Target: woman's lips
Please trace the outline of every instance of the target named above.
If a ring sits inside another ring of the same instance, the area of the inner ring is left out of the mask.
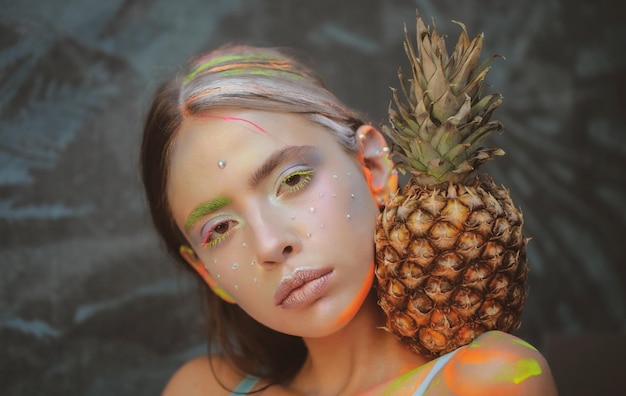
[[[292,309],[300,307],[320,297],[328,285],[332,269],[326,268],[321,269],[297,269],[291,274],[281,279],[274,296],[276,305],[286,309]]]

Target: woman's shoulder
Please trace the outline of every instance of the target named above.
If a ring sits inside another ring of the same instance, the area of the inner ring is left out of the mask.
[[[232,393],[228,389],[234,390],[246,376],[240,372],[233,366],[220,357],[199,356],[183,364],[173,375],[168,382],[162,393],[162,396],[181,396],[229,395]]]
[[[542,354],[534,347],[521,339],[510,334],[498,331],[489,331],[476,338],[473,342],[464,347],[458,349],[437,375],[437,381],[433,381],[427,394],[490,395],[556,395],[557,393],[553,378],[548,363]]]

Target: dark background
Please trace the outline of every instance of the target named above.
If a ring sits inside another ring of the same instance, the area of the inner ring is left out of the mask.
[[[504,147],[508,154],[486,166],[498,183],[506,184],[525,215],[531,265],[530,294],[518,334],[533,343],[549,358],[562,394],[624,394],[624,377],[618,371],[626,353],[626,270],[624,266],[624,237],[626,230],[626,140],[624,136],[626,45],[625,16],[617,11],[618,2],[571,0],[480,1],[456,0],[363,0],[359,1],[239,0],[54,0],[0,1],[0,394],[7,395],[157,395],[175,368],[190,357],[204,353],[202,321],[193,283],[166,258],[151,228],[139,182],[137,160],[142,120],[155,85],[190,56],[227,42],[288,46],[308,54],[341,99],[367,113],[376,125],[384,121],[398,65],[407,68],[401,42],[404,22],[413,33],[416,7],[428,21],[434,16],[439,30],[449,36],[448,45],[452,47],[460,30],[451,20],[464,21],[471,36],[485,32],[484,57],[498,52],[507,60],[495,60],[488,80],[505,98],[495,115],[507,129],[488,143]]]

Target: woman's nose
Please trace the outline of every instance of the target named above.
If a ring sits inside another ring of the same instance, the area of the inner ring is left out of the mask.
[[[257,262],[262,265],[269,268],[286,261],[289,257],[298,253],[301,249],[301,240],[297,233],[297,228],[294,223],[286,213],[278,208],[267,208],[258,207],[249,218],[249,225],[252,233]]]

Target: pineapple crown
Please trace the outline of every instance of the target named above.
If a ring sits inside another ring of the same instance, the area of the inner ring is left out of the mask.
[[[484,148],[479,146],[492,132],[503,130],[503,125],[498,121],[490,121],[492,112],[502,103],[502,96],[497,93],[482,96],[484,81],[495,55],[479,65],[484,35],[480,34],[470,41],[464,25],[455,21],[462,30],[452,55],[448,55],[444,38],[437,31],[433,24],[433,29],[426,27],[421,17],[417,14],[417,56],[405,25],[404,30],[405,37],[404,46],[412,71],[412,78],[407,80],[400,68],[398,75],[405,104],[400,98],[397,89],[392,88],[393,101],[389,107],[389,125],[383,125],[383,131],[391,140],[391,152],[401,173],[408,171],[416,182],[423,185],[463,181],[482,164],[498,155],[504,155],[504,150],[497,148]]]

